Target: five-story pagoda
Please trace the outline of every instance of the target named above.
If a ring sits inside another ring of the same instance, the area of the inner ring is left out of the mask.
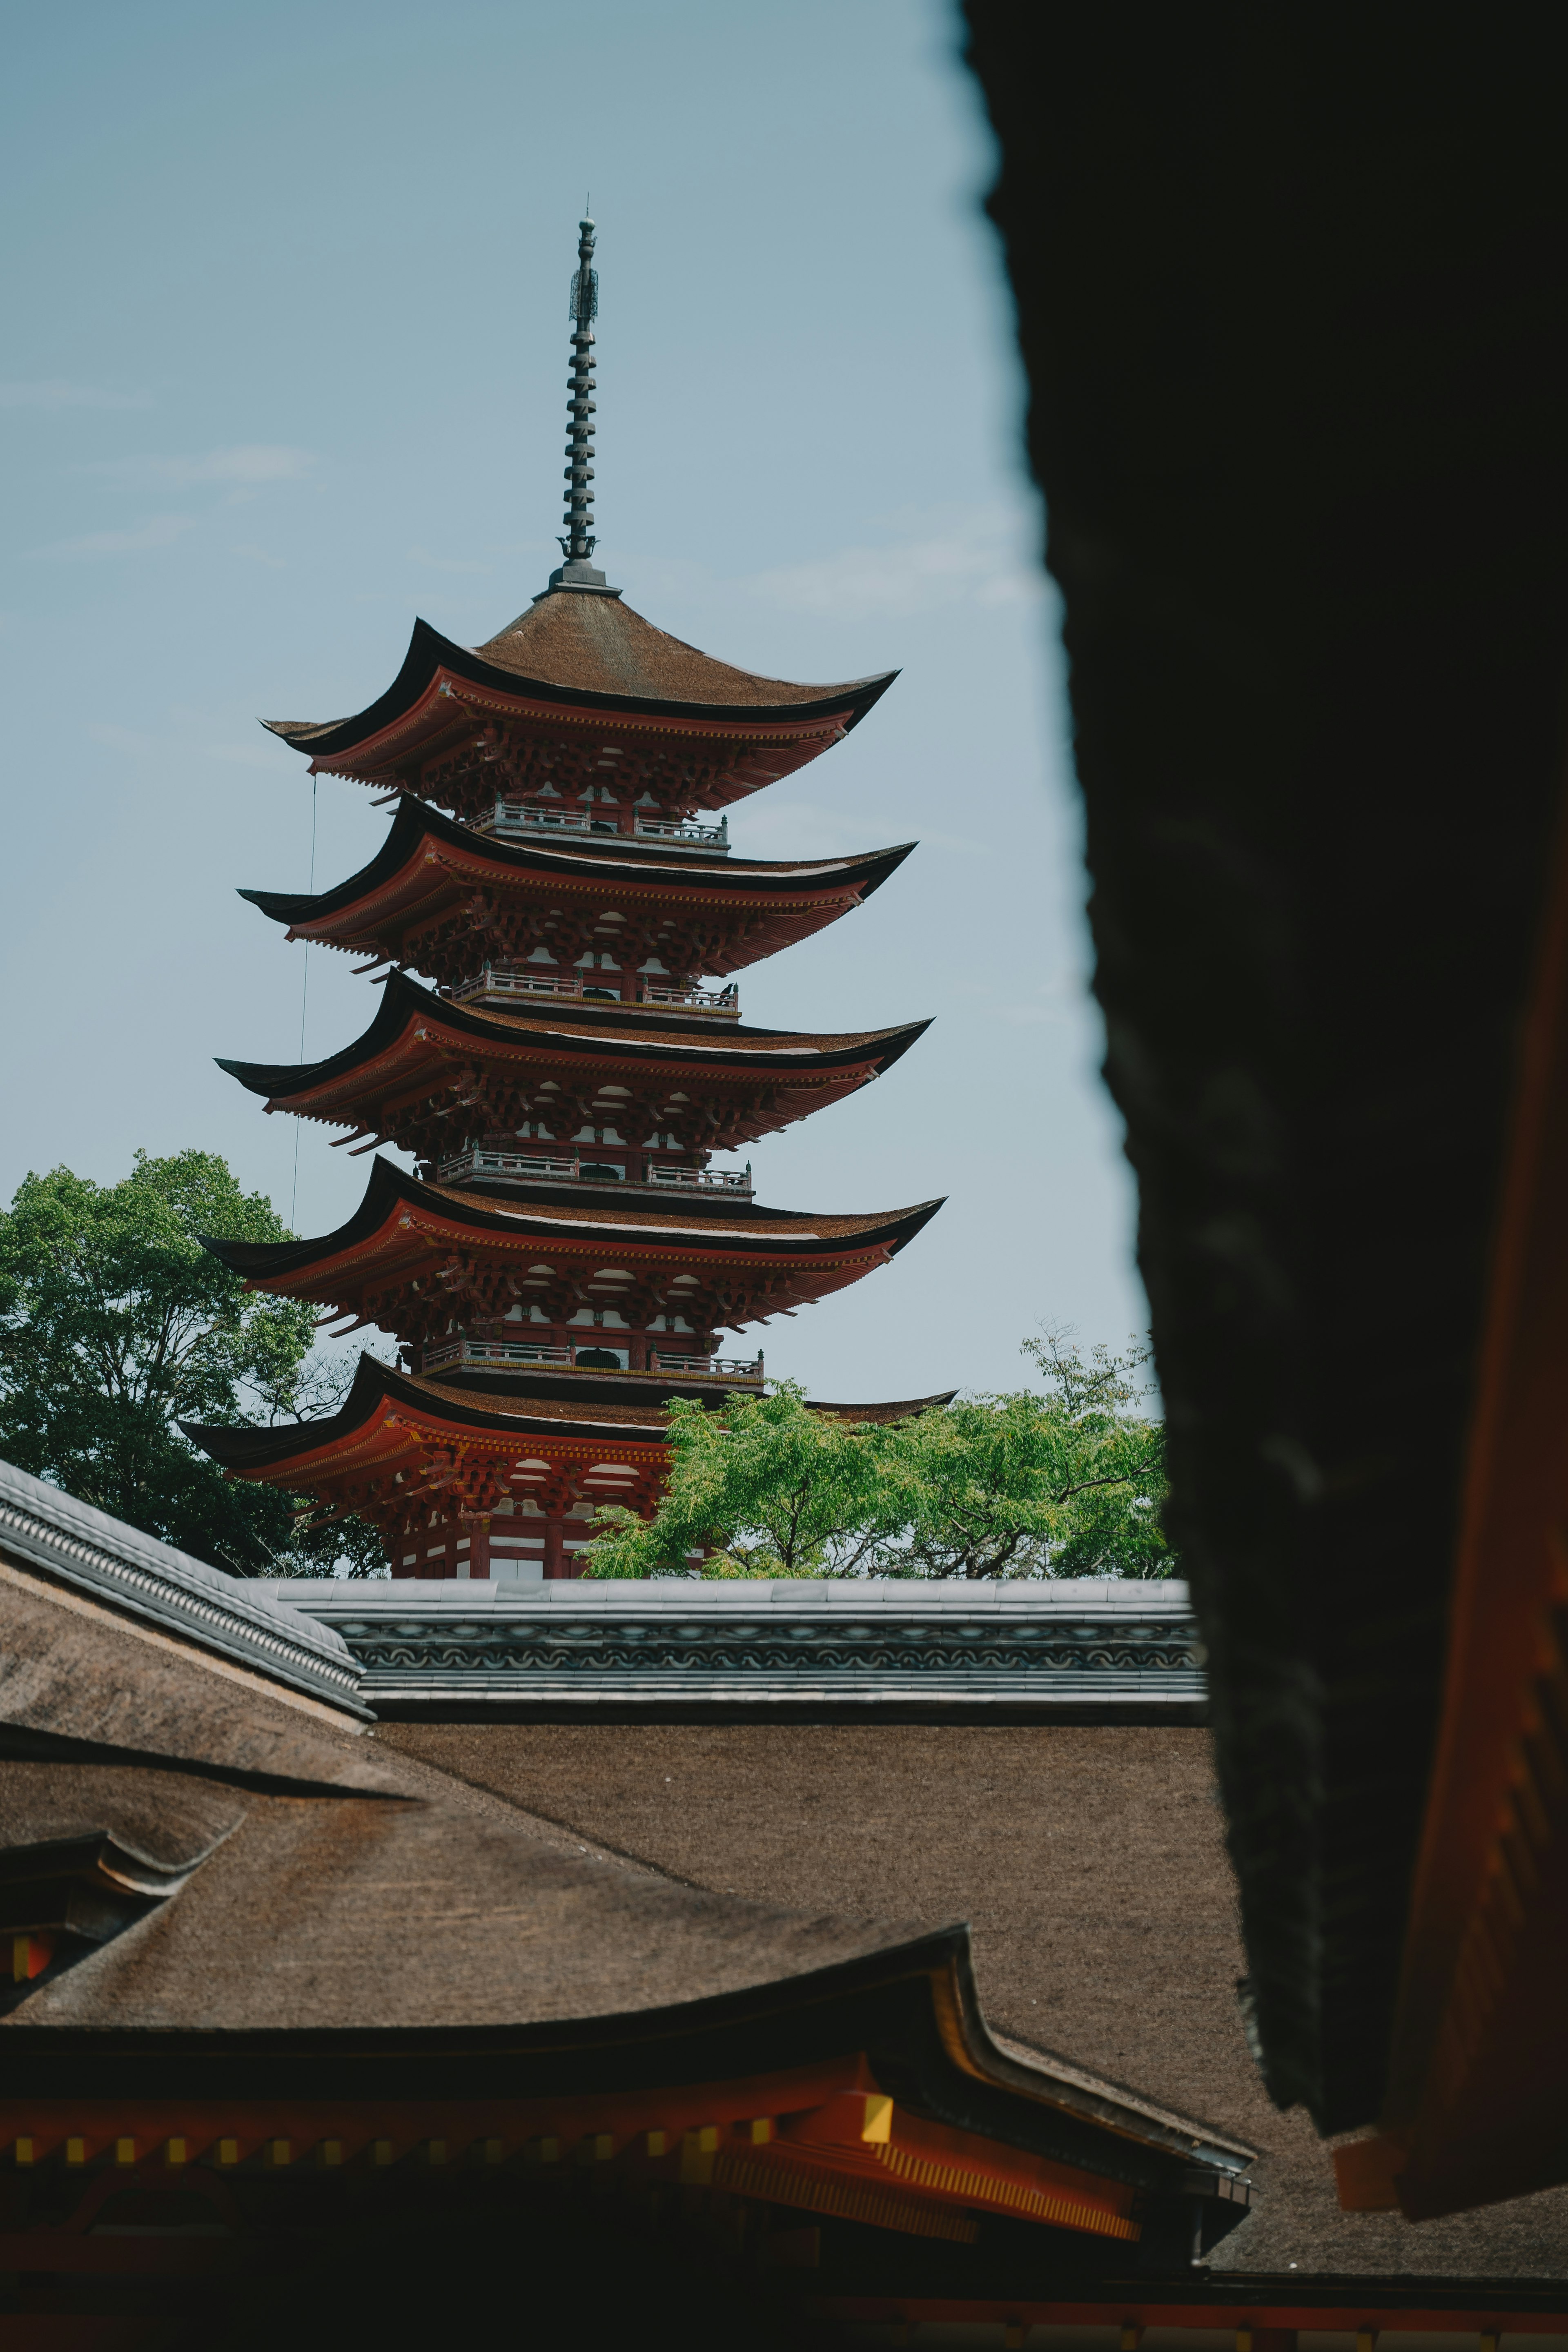
[[[296,939],[368,956],[382,994],[359,1040],[313,1066],[221,1065],[274,1108],[347,1130],[336,1139],[360,1151],[385,1142],[417,1157],[416,1176],[377,1155],[360,1209],[332,1234],[279,1244],[209,1244],[254,1286],[317,1303],[340,1332],[374,1325],[399,1342],[399,1368],[365,1356],[348,1402],[331,1419],[259,1431],[193,1427],[190,1433],[234,1473],[311,1496],[316,1515],[359,1514],[382,1528],[395,1576],[566,1575],[600,1501],[652,1507],[667,1463],[665,1400],[760,1391],[763,1355],[721,1354],[721,1337],[823,1297],[889,1260],[939,1206],[823,1217],[757,1204],[749,1171],[710,1165],[879,1076],[924,1027],[809,1035],[745,1025],[733,974],[861,905],[911,846],[831,860],[757,862],[731,855],[723,810],[837,743],[885,692],[892,674],[818,688],[759,677],[712,659],[643,621],[593,563],[594,223],[584,221],[572,289],[573,358],[563,562],[526,613],[475,651],[417,623],[399,677],[366,711],[340,722],[267,722],[320,772],[377,786],[397,804],[386,844],[363,871],[319,896],[243,893]],[[907,1404],[820,1408],[864,1417],[908,1412]]]

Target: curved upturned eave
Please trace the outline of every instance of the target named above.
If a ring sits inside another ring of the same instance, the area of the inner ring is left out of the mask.
[[[566,1423],[559,1417],[529,1416],[523,1398],[516,1414],[467,1402],[458,1391],[440,1391],[377,1359],[363,1353],[350,1393],[337,1412],[321,1419],[260,1428],[179,1423],[183,1434],[222,1466],[252,1476],[338,1444],[363,1433],[388,1403],[459,1426],[513,1434],[560,1435]],[[625,1443],[664,1444],[668,1418],[654,1408],[646,1425],[612,1421],[596,1423],[592,1410],[572,1419],[571,1427],[601,1427]]]
[[[628,1247],[652,1247],[663,1241],[724,1255],[842,1255],[885,1244],[894,1255],[914,1238],[944,1202],[940,1198],[892,1212],[867,1213],[858,1229],[827,1235],[812,1233],[809,1212],[766,1210],[752,1214],[785,1220],[803,1229],[797,1236],[780,1232],[747,1233],[745,1217],[728,1226],[710,1220],[696,1225],[679,1224],[673,1207],[667,1223],[648,1211],[648,1222],[631,1223],[606,1203],[568,1203],[572,1215],[533,1215],[525,1205],[510,1211],[429,1184],[376,1154],[362,1202],[348,1220],[332,1233],[314,1239],[263,1244],[204,1237],[202,1246],[234,1272],[252,1282],[275,1282],[304,1275],[370,1240],[400,1204],[422,1207],[434,1216],[479,1233],[538,1239],[605,1236]]]
[[[516,1411],[500,1412],[468,1394],[404,1373],[380,1359],[363,1354],[348,1396],[336,1413],[316,1420],[261,1427],[179,1423],[184,1436],[223,1467],[243,1476],[260,1476],[360,1437],[387,1407],[458,1428],[546,1440],[596,1430],[618,1444],[666,1444],[669,1415],[658,1406],[648,1406],[646,1420],[598,1419],[591,1406],[569,1414],[530,1414],[527,1397],[520,1394]],[[872,1402],[821,1408],[840,1416],[889,1417],[905,1410],[910,1415],[947,1400],[937,1396],[896,1405]]]
[[[517,873],[577,877],[593,877],[713,892],[838,887],[858,878],[863,898],[872,895],[918,845],[912,842],[839,858],[806,861],[754,861],[721,866],[716,860],[682,866],[666,851],[605,840],[601,847],[574,849],[496,841],[406,796],[402,801],[382,848],[365,866],[329,891],[309,895],[242,888],[237,893],[273,920],[288,925],[317,921],[352,908],[360,899],[387,886],[416,860],[426,839]]]
[[[852,1034],[853,1041],[785,1057],[766,1053],[746,1054],[745,1037],[796,1039],[798,1033],[708,1024],[674,1042],[655,1044],[630,1028],[609,1035],[588,1035],[570,1044],[571,1023],[532,1033],[514,1025],[514,1016],[479,1014],[451,1004],[395,971],[383,990],[381,1005],[365,1033],[340,1053],[313,1065],[258,1065],[216,1056],[217,1066],[253,1093],[282,1103],[353,1072],[393,1043],[411,1017],[425,1017],[458,1034],[493,1043],[608,1060],[639,1060],[726,1073],[748,1071],[784,1082],[790,1074],[835,1068],[861,1060],[875,1060],[880,1071],[889,1068],[931,1024],[929,1019],[894,1030]],[[581,1025],[601,1029],[614,1024],[590,1013]],[[708,1043],[710,1031],[719,1031],[722,1042]]]
[[[735,720],[736,731],[824,718],[845,711],[847,730],[857,725],[899,675],[893,671],[831,687],[815,701],[783,704],[692,703],[562,686],[488,663],[472,650],[452,643],[422,619],[416,619],[404,663],[392,686],[374,703],[354,716],[332,722],[259,721],[291,748],[316,760],[340,757],[384,731],[416,705],[441,668],[490,692],[570,708],[668,719]]]

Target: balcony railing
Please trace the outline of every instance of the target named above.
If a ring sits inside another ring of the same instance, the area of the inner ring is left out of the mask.
[[[594,818],[589,812],[563,806],[559,808],[497,800],[492,818],[478,820],[473,830],[489,833],[517,831],[545,831],[585,835],[593,833],[614,835],[619,829],[613,818]]]
[[[513,968],[487,966],[481,974],[441,990],[441,993],[451,1002],[463,1002],[479,996],[507,995],[581,998],[584,993],[584,976],[578,973],[559,977],[523,972]]]
[[[454,1364],[472,1364],[501,1367],[547,1365],[570,1368],[574,1361],[574,1350],[569,1347],[543,1342],[480,1340],[458,1338],[422,1352],[422,1370],[427,1374]]]
[[[599,1160],[473,1149],[437,1163],[437,1181],[448,1184],[479,1177],[521,1181],[543,1179],[604,1183],[629,1181],[605,1171],[616,1164]],[[751,1195],[753,1188],[750,1165],[742,1171],[693,1170],[647,1162],[642,1181],[648,1186]],[[630,1179],[634,1190],[637,1180]]]
[[[461,1003],[493,997],[539,997],[621,1003],[619,986],[603,984],[595,974],[578,972],[557,976],[528,971],[513,966],[487,965],[480,973],[441,988],[440,992],[447,1002]],[[722,1016],[739,1016],[740,1010],[738,984],[732,983],[721,991],[706,990],[694,985],[646,982],[639,982],[638,1003],[693,1010]]]
[[[723,1191],[750,1194],[753,1188],[750,1162],[743,1171],[705,1170],[700,1171],[649,1162],[645,1167],[645,1181],[651,1185],[674,1187],[679,1189]]]
[[[438,1178],[441,1182],[455,1182],[465,1177],[489,1176],[524,1179],[578,1179],[582,1163],[576,1159],[556,1158],[475,1150],[439,1164]]]
[[[592,810],[497,799],[492,817],[477,819],[473,830],[492,835],[522,832],[546,832],[614,838],[622,831],[616,816],[595,814]],[[635,817],[635,839],[727,854],[729,847],[726,816],[716,825],[702,825],[689,820],[638,816]]]
[[[723,1015],[738,1016],[740,1012],[738,984],[731,983],[721,991],[709,991],[698,987],[645,982],[640,990],[639,1001],[646,1003],[691,1009]]]
[[[703,825],[689,820],[669,820],[639,816],[636,820],[636,834],[637,838],[670,842],[706,848],[729,850],[727,817],[721,817],[717,826]]]
[[[625,1350],[606,1349],[605,1335],[596,1332],[578,1346],[528,1340],[477,1339],[460,1336],[422,1351],[421,1370],[426,1376],[455,1366],[499,1369],[531,1367],[574,1368],[584,1356]],[[760,1353],[754,1360],[730,1359],[661,1349],[651,1350],[648,1369],[653,1372],[690,1377],[721,1378],[762,1381],[764,1360]],[[604,1370],[604,1366],[584,1365],[584,1370]]]

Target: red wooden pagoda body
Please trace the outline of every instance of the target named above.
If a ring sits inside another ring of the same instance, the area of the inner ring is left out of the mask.
[[[293,939],[368,957],[380,994],[359,1040],[314,1066],[222,1065],[275,1109],[335,1128],[353,1150],[387,1144],[417,1156],[416,1177],[377,1156],[361,1209],[334,1234],[266,1246],[209,1244],[255,1287],[318,1304],[341,1330],[373,1326],[398,1343],[397,1369],[366,1357],[350,1401],[333,1419],[263,1431],[192,1431],[230,1469],[377,1524],[396,1575],[567,1574],[604,1499],[652,1508],[666,1466],[667,1400],[760,1392],[764,1367],[752,1328],[857,1281],[908,1244],[940,1203],[855,1216],[768,1210],[754,1201],[750,1170],[710,1164],[851,1093],[890,1068],[925,1025],[823,1036],[745,1024],[733,974],[853,910],[899,866],[910,845],[843,859],[766,862],[731,857],[722,810],[830,748],[866,715],[891,675],[829,686],[792,685],[716,662],[637,615],[589,560],[591,331],[576,320],[564,562],[525,614],[474,652],[417,623],[402,672],[380,700],[342,722],[268,722],[319,771],[353,777],[390,793],[398,807],[384,848],[358,875],[318,896],[244,892]],[[917,1406],[823,1407],[868,1416]]]

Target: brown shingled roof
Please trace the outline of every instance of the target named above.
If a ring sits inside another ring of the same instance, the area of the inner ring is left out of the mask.
[[[799,684],[751,673],[714,658],[656,627],[617,597],[557,591],[542,596],[489,640],[474,649],[486,662],[525,677],[582,690],[682,702],[771,708],[822,702],[842,689],[837,684]]]
[[[989,2015],[1018,2046],[1068,2052],[1098,2078],[1134,2083],[1156,2103],[1205,2118],[1262,2149],[1256,2209],[1205,2257],[1214,2275],[1568,2279],[1568,2189],[1553,2189],[1467,2215],[1413,2224],[1392,2213],[1346,2215],[1337,2205],[1329,2153],[1302,2110],[1275,2110],[1249,2055],[1234,1982],[1244,1968],[1208,1732],[1190,1727],[768,1723],[754,1719],[721,1725],[427,1723],[377,1726],[374,1744],[422,1759],[686,1882],[826,1911],[894,1905],[930,1922],[968,1916]]]

